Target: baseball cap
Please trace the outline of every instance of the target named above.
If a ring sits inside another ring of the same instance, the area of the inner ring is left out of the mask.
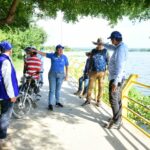
[[[64,47],[63,46],[59,44],[59,45],[56,46],[56,50],[60,48],[64,49]]]
[[[4,51],[8,51],[12,49],[12,44],[11,46],[10,42],[6,41],[2,41],[0,44],[0,48],[4,50]]]
[[[113,31],[110,36],[110,37],[107,38],[109,39],[119,38],[118,39],[122,38],[122,34],[121,33],[117,31]]]

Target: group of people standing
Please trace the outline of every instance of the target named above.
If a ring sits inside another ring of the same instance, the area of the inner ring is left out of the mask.
[[[79,82],[80,86],[76,94],[81,94],[82,90],[82,81],[86,82],[84,85],[85,87],[83,92],[83,96],[87,99],[82,105],[83,106],[90,104],[92,91],[95,81],[98,80],[98,90],[97,101],[96,105],[99,106],[103,96],[104,81],[107,67],[109,71],[109,99],[112,109],[113,113],[113,117],[109,119],[108,128],[116,127],[121,124],[121,116],[122,112],[121,111],[122,107],[121,100],[121,88],[123,84],[125,67],[126,62],[127,58],[127,49],[126,45],[122,41],[122,36],[120,32],[114,30],[109,38],[113,44],[106,44],[100,39],[96,40],[98,41],[92,43],[98,46],[90,52],[86,53],[87,59],[85,67],[83,76],[80,78]],[[0,59],[0,103],[1,107],[0,124],[0,145],[2,144],[4,139],[6,139],[7,135],[7,130],[12,112],[13,108],[13,104],[16,100],[17,95],[18,97],[19,91],[18,84],[15,70],[11,58],[12,50],[12,46],[8,41],[4,41],[0,43],[0,52],[1,50]],[[54,53],[47,53],[40,51],[38,51],[34,48],[29,47],[28,51],[30,56],[26,61],[26,68],[25,72],[31,75],[37,71],[37,69],[39,73],[42,67],[41,61],[37,58],[37,54],[44,56],[51,60],[51,65],[48,76],[49,82],[49,87],[48,110],[53,111],[54,104],[59,107],[63,107],[63,105],[60,101],[60,96],[61,88],[63,81],[68,79],[68,68],[69,64],[67,56],[63,54],[64,47],[61,45],[57,45]],[[109,58],[108,52],[107,48],[113,50],[113,55]],[[35,75],[35,78],[39,79],[39,75]]]
[[[120,32],[116,31],[112,32],[109,38],[107,38],[111,40],[112,44],[109,44],[103,43],[102,39],[98,38],[97,42],[92,43],[98,46],[90,52],[85,54],[88,56],[85,67],[84,71],[84,75],[79,79],[79,86],[78,91],[73,94],[86,98],[86,101],[81,105],[84,106],[90,104],[92,97],[91,98],[92,91],[94,87],[94,83],[98,80],[98,93],[96,101],[96,105],[99,107],[101,103],[103,97],[104,81],[106,73],[107,68],[108,68],[109,78],[109,102],[110,102],[113,114],[113,117],[108,119],[108,124],[106,124],[107,129],[108,128],[118,128],[122,123],[122,118],[121,120],[122,114],[122,113],[121,90],[125,79],[125,67],[127,59],[128,53],[128,49],[126,45],[122,42],[122,36]],[[108,50],[112,50],[113,52],[112,56],[110,58],[108,51]],[[84,92],[82,92],[82,84],[84,81]]]

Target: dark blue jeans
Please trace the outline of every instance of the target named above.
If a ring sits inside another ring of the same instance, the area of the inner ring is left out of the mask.
[[[58,73],[50,72],[49,75],[49,104],[53,105],[54,103],[54,99],[56,99],[56,102],[59,103],[60,99],[60,93],[62,84],[65,77],[65,74],[63,73]]]
[[[0,139],[5,139],[7,136],[7,129],[9,125],[10,120],[12,113],[13,107],[13,103],[9,101],[11,100],[2,100],[1,102],[0,100],[0,105],[1,109],[0,107],[1,112],[0,117]]]
[[[89,78],[84,79],[83,75],[80,79],[79,77],[79,86],[78,91],[82,91],[83,81],[84,83],[84,89],[83,94],[87,94],[88,90],[89,80]]]

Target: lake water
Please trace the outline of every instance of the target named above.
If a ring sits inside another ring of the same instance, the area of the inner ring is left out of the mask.
[[[139,76],[139,77],[138,81],[147,85],[150,85],[150,52],[129,52],[129,55],[127,65],[127,75],[129,76],[131,74],[138,74]],[[150,95],[150,89],[140,88],[142,92],[143,92],[147,95]]]
[[[150,85],[150,52],[129,52],[129,55],[127,65],[127,72],[128,76],[130,74],[138,74],[140,76],[139,81],[140,81],[146,84]]]
[[[131,74],[138,74],[139,76],[139,77],[138,81],[145,84],[150,85],[150,52],[129,52],[129,54],[127,64],[126,71],[127,77]],[[85,56],[85,52],[81,51],[76,52],[66,53],[68,56],[69,57],[75,57],[79,59],[80,61],[82,61],[80,60],[85,61],[86,57]],[[146,93],[146,95],[150,95],[150,89],[144,89],[146,88],[140,90],[145,92],[143,93]]]

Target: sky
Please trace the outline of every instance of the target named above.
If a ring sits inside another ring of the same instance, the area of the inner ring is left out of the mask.
[[[101,37],[102,38],[104,42],[111,42],[106,38],[109,37],[112,31],[118,31],[122,33],[124,43],[126,43],[127,44],[129,48],[150,48],[150,20],[146,21],[138,22],[134,23],[127,18],[123,18],[123,20],[122,21],[118,21],[118,24],[113,27],[110,26],[108,21],[104,19],[100,18],[96,18],[86,17],[79,20],[78,22],[74,23],[68,23],[64,22],[62,18],[63,18],[61,13],[58,13],[58,15],[56,19],[39,20],[37,24],[45,30],[48,35],[48,38],[45,44],[46,46],[50,46],[54,45],[61,44],[65,46],[77,48],[89,48],[93,47],[92,41],[97,41],[97,38]]]

